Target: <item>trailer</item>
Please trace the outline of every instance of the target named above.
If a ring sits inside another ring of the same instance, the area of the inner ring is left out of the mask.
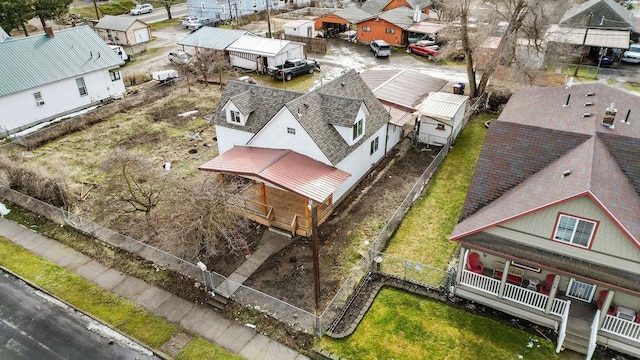
[[[158,81],[161,83],[169,83],[173,82],[176,78],[179,78],[179,74],[177,70],[162,70],[160,71],[152,72],[152,77],[153,79]]]

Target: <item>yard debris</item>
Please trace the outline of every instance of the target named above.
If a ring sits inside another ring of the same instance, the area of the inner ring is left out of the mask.
[[[198,110],[192,110],[176,115],[179,117],[187,117],[192,115],[198,113]]]
[[[256,327],[256,325],[249,323],[245,323],[245,326],[250,328],[255,329]]]
[[[199,132],[185,131],[185,137],[190,138],[193,140],[202,140],[202,138],[200,134],[202,132]]]

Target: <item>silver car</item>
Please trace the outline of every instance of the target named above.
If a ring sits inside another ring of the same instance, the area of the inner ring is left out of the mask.
[[[640,63],[640,44],[631,44],[628,50],[624,52],[623,57],[622,55],[621,61],[627,62],[630,63]]]
[[[153,6],[150,4],[139,4],[134,7],[134,8],[130,10],[130,14],[133,15],[138,15],[142,14],[151,13],[153,10]]]

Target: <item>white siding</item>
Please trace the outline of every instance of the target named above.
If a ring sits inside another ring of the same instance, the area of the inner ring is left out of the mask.
[[[218,147],[218,153],[221,154],[227,151],[237,145],[246,145],[251,138],[253,134],[248,132],[238,130],[220,126],[215,125]]]
[[[258,65],[256,60],[253,60],[245,59],[241,57],[237,56],[230,52],[229,54],[230,60],[230,64],[233,66],[239,67],[245,69],[254,70],[254,71],[258,69]]]
[[[442,121],[444,120],[437,121],[431,118],[425,116],[421,116],[418,137],[418,141],[425,144],[434,145],[444,145],[447,141],[452,132],[452,121]],[[445,124],[443,130],[438,130],[437,127],[440,124]]]
[[[336,190],[333,195],[334,202],[339,202],[344,195],[349,191],[351,187],[358,183],[363,176],[368,173],[371,168],[384,157],[384,146],[386,131],[386,123],[374,133],[375,134],[369,138],[349,155],[335,166],[338,168],[351,174],[351,176]],[[379,138],[379,145],[378,149],[374,154],[370,155],[370,142],[377,137]]]
[[[387,138],[388,136],[387,142],[387,146],[386,150],[388,151],[390,150],[402,140],[402,127],[391,124],[389,124],[388,129]]]
[[[510,221],[486,231],[501,236],[509,238],[516,242],[524,243],[554,252],[583,259],[587,261],[626,270],[635,269],[640,274],[640,251],[624,233],[606,215],[589,197],[584,196]],[[600,221],[590,250],[568,245],[551,240],[554,232],[557,217],[559,212],[579,217]]]
[[[257,147],[280,149],[289,149],[324,163],[328,165],[332,165],[327,157],[326,157],[293,115],[287,108],[283,108],[280,112],[273,117],[256,135],[251,141],[249,145]],[[295,129],[295,135],[287,133],[288,128]]]
[[[122,80],[111,81],[109,70],[101,70],[83,75],[88,94],[84,96],[80,95],[76,82],[76,77],[59,81],[2,97],[0,97],[0,108],[2,112],[0,116],[0,132],[7,130],[9,131],[23,129],[41,122],[53,119],[57,117],[89,106],[95,102],[106,99],[113,95],[122,95],[125,90]],[[37,106],[34,95],[35,92],[40,92],[44,105]]]

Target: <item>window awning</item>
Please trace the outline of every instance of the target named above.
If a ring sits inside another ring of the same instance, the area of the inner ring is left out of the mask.
[[[545,40],[549,42],[553,42],[577,45],[581,45],[592,46],[622,49],[628,49],[630,42],[630,31],[599,29],[569,28],[553,25],[549,27],[545,36]],[[586,41],[585,38],[585,32],[587,32]]]
[[[319,203],[323,203],[351,175],[341,170],[290,150],[240,146],[235,147],[223,153],[199,167],[200,170],[245,176],[253,176]]]

